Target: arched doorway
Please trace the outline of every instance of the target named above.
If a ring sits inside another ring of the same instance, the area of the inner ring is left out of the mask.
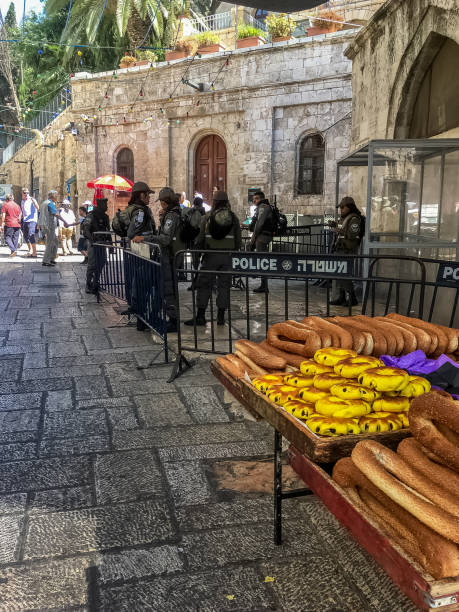
[[[128,179],[133,182],[134,180],[134,157],[133,152],[128,148],[126,147],[121,149],[118,153],[116,157],[116,173],[121,176]]]
[[[213,187],[217,186],[219,190],[226,190],[227,164],[227,153],[226,146],[222,138],[215,134],[211,134],[204,137],[199,143],[196,149],[195,160],[194,190],[202,194],[205,202],[211,202]]]

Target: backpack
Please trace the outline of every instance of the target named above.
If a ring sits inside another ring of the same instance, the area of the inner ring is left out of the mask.
[[[140,205],[132,204],[134,205],[129,205],[126,209],[118,211],[113,218],[112,223],[112,229],[118,236],[123,238],[127,237],[127,233],[129,226],[131,222],[132,215],[139,209],[144,208]],[[146,222],[149,214],[145,214],[145,224]]]
[[[271,230],[274,236],[282,236],[286,234],[288,224],[286,215],[280,212],[277,206],[277,203],[275,199],[274,203],[270,203],[272,214],[272,225]]]
[[[207,230],[211,237],[216,240],[223,240],[232,230],[234,222],[234,216],[232,212],[229,208],[222,208],[211,212],[207,226]]]
[[[188,244],[193,242],[199,234],[202,217],[202,215],[199,209],[194,208],[192,209],[187,209],[182,215],[180,227],[179,231],[180,233],[180,239],[183,243]]]

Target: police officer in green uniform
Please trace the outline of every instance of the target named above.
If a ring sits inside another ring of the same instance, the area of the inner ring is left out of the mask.
[[[167,333],[173,333],[177,331],[177,302],[175,293],[174,272],[174,258],[176,253],[186,247],[180,239],[181,213],[179,199],[172,188],[166,187],[160,190],[158,200],[161,206],[160,225],[158,234],[148,233],[133,237],[133,242],[140,242],[147,241],[159,245],[162,253],[161,267],[163,275],[164,297],[166,305],[166,311],[169,319],[167,327]]]
[[[364,217],[357,207],[353,198],[348,196],[343,198],[338,206],[341,215],[339,224],[334,228],[335,234],[333,253],[347,255],[354,255],[358,254],[364,229]],[[358,304],[352,281],[344,279],[333,282],[332,298],[330,302],[331,305],[347,306],[351,305],[354,306]]]
[[[257,209],[250,226],[250,230],[252,234],[250,245],[250,250],[260,252],[269,252],[269,245],[273,238],[273,211],[268,199],[266,199],[265,195],[262,191],[258,191],[253,196],[253,202]],[[269,293],[267,277],[262,276],[260,286],[253,290],[254,293]]]
[[[106,254],[104,250],[101,254],[99,260],[96,260],[96,254],[93,245],[94,242],[111,243],[111,235],[105,235],[95,236],[96,232],[110,232],[110,225],[109,218],[107,214],[108,202],[107,198],[100,198],[96,200],[96,207],[86,216],[81,228],[83,235],[88,241],[88,260],[86,282],[86,294],[97,293],[99,277],[106,260]]]
[[[197,318],[186,321],[184,325],[193,326],[206,326],[205,312],[212,294],[213,274],[206,271],[217,271],[217,325],[225,325],[225,311],[229,308],[230,300],[231,274],[218,274],[218,271],[231,271],[231,255],[227,252],[241,250],[241,232],[239,219],[231,210],[227,194],[223,191],[216,191],[213,198],[212,210],[204,216],[201,223],[200,232],[195,242],[196,248],[204,250],[200,271],[197,281]],[[222,253],[205,253],[206,249],[211,251],[218,250]]]

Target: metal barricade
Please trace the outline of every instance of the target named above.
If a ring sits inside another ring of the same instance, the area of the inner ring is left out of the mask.
[[[97,237],[99,241],[93,244],[95,255],[97,271],[97,291],[109,294],[116,298],[127,302],[129,313],[134,316],[162,339],[166,364],[169,351],[168,345],[166,312],[164,298],[164,282],[161,261],[161,251],[158,245],[143,242],[149,249],[149,257],[142,256],[129,250],[125,240],[98,233]]]
[[[230,295],[227,321],[224,327],[216,325],[214,298],[212,294],[207,308],[208,324],[205,328],[194,325],[187,327],[179,325],[178,338],[179,360],[184,352],[197,352],[215,354],[232,353],[234,341],[240,338],[263,340],[272,324],[292,318],[299,320],[310,315],[325,317],[358,314],[384,315],[393,312],[423,318],[426,275],[425,264],[415,257],[400,258],[417,270],[410,278],[404,279],[374,275],[376,265],[379,261],[401,259],[393,256],[302,255],[287,253],[262,253],[228,252],[228,269],[201,269],[192,273],[196,277],[208,276],[207,281],[213,289],[218,282],[222,288],[222,278],[237,276],[244,280],[244,290]],[[360,284],[362,291],[362,306],[358,309],[354,307],[334,307],[330,305],[332,283],[344,281]],[[192,292],[181,292],[178,279],[182,271],[178,261],[183,261],[185,252],[177,253],[175,264],[176,291],[179,304],[178,310],[180,318],[195,319],[197,313],[196,294],[201,282],[192,282]],[[249,281],[253,278],[269,279],[270,293],[252,295]],[[356,273],[364,268],[361,263],[368,260],[369,275],[365,278]],[[222,251],[204,251],[209,255],[215,254],[222,255]],[[401,301],[402,290],[410,297]],[[327,281],[321,286],[316,285],[318,280]],[[175,368],[175,374],[181,368]]]
[[[270,243],[269,248],[270,252],[285,253],[308,254],[312,255],[319,254],[327,254],[331,252],[334,238],[334,232],[327,225],[316,225],[296,226],[290,226],[282,236],[275,236]],[[250,250],[251,231],[245,226],[242,230],[242,249],[246,251]]]

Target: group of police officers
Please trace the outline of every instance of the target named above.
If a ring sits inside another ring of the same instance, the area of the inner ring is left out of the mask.
[[[135,243],[146,242],[159,245],[161,249],[164,299],[168,316],[167,333],[177,332],[177,302],[174,278],[174,260],[177,253],[187,248],[199,251],[193,259],[195,274],[192,287],[197,290],[197,315],[184,323],[190,326],[206,326],[205,314],[212,292],[213,278],[217,279],[217,325],[224,325],[226,312],[230,303],[231,273],[231,261],[230,252],[240,250],[242,242],[240,221],[232,210],[225,191],[214,191],[211,212],[204,213],[201,198],[195,198],[193,205],[202,214],[195,239],[191,242],[184,237],[184,217],[178,194],[168,186],[161,189],[157,200],[160,204],[160,224],[157,230],[149,204],[151,195],[155,192],[144,182],[136,182],[133,186],[129,203],[123,214],[126,221],[126,238]],[[348,197],[340,202],[341,222],[335,228],[334,252],[352,254],[359,250],[363,218],[353,199]],[[83,233],[89,242],[86,292],[96,293],[101,262],[97,263],[93,246],[96,232],[110,232],[110,222],[107,213],[107,199],[98,199],[93,211],[87,216],[82,228]],[[267,252],[275,233],[273,209],[264,193],[260,191],[253,195],[253,201],[257,208],[250,226],[251,232],[250,251]],[[356,300],[352,282],[334,283],[334,305],[354,304]],[[266,277],[262,278],[260,286],[253,290],[257,293],[265,293],[269,291]],[[196,271],[200,262],[200,274]],[[106,241],[111,241],[107,234]]]

